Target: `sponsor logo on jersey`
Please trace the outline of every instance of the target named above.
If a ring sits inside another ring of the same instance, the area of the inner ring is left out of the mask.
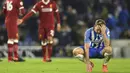
[[[43,7],[42,12],[52,12],[52,8],[44,8]]]
[[[43,6],[42,4],[41,8],[45,7]]]

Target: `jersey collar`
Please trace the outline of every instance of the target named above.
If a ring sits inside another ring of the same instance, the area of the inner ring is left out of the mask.
[[[49,4],[50,0],[49,0],[46,2],[43,0],[42,1],[45,5]]]

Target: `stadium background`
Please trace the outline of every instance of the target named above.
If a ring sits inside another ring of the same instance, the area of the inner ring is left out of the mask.
[[[112,45],[114,50],[112,51],[114,52],[113,57],[118,58],[122,57],[125,58],[125,57],[128,58],[130,57],[129,51],[130,53],[130,46],[129,48],[130,43],[129,38],[130,40],[130,4],[130,0],[56,0],[58,6],[60,11],[61,19],[61,23],[62,27],[61,32],[55,32],[55,36],[54,41],[55,41],[54,45],[53,54],[54,57],[72,57],[72,49],[77,46],[83,45],[84,34],[85,30],[93,26],[94,25],[94,21],[99,18],[103,18],[106,22],[107,23],[107,27],[110,28],[111,33]],[[20,40],[19,44],[20,48],[19,52],[20,56],[27,57],[41,57],[42,55],[41,48],[38,46],[40,46],[40,42],[38,39],[37,29],[38,27],[39,21],[37,15],[34,15],[23,24],[24,25],[19,26],[19,30]],[[0,48],[2,58],[7,56],[7,49],[6,45],[7,39],[7,34],[4,23],[4,15],[3,15],[1,16],[0,17]],[[30,10],[32,7],[38,0],[23,0],[26,11],[26,12],[30,11]],[[2,7],[4,0],[0,0],[0,10],[2,10]]]

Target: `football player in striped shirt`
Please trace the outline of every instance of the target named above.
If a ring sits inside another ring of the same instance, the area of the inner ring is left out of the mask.
[[[87,65],[87,72],[92,72],[92,69],[94,65],[90,60],[90,58],[97,58],[101,59],[104,58],[103,66],[102,71],[104,72],[108,72],[107,64],[109,61],[111,57],[112,53],[112,47],[110,45],[110,32],[108,28],[107,28],[105,24],[106,24],[104,20],[100,19],[99,19],[97,20],[96,21],[94,27],[92,27],[86,30],[84,37],[84,46],[80,46],[74,49],[73,52],[74,56],[78,58],[80,60],[86,63]]]

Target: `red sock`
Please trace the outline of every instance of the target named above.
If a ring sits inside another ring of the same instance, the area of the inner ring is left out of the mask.
[[[15,43],[13,47],[14,47],[14,59],[17,60],[18,60],[18,43]]]
[[[13,44],[8,44],[8,61],[11,61],[12,59],[13,48]]]
[[[52,44],[48,44],[48,58],[51,59],[52,51]]]
[[[46,46],[42,46],[43,54],[43,61],[46,61]]]

